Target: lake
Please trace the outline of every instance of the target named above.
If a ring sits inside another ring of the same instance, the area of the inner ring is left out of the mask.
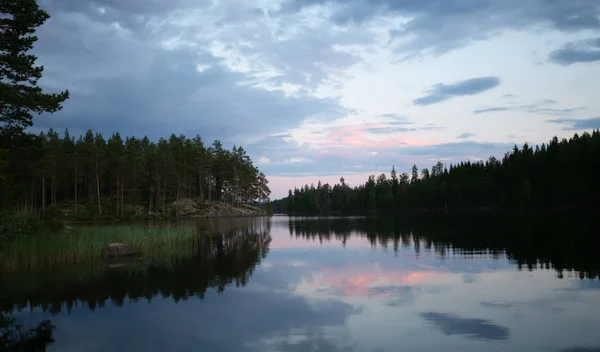
[[[180,226],[191,226],[210,234],[189,254],[158,262],[91,263],[0,275],[0,325],[38,329],[27,333],[26,342],[47,341],[47,351],[470,351],[600,351],[600,267],[598,221],[593,218],[556,216],[532,217],[466,215],[461,217],[397,218],[312,218],[277,216],[270,218],[191,220],[177,222]]]

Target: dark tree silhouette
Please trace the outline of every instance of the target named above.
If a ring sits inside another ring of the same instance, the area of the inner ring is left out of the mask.
[[[135,207],[143,205],[146,211],[166,215],[168,202],[188,197],[228,202],[234,204],[268,200],[270,192],[265,175],[259,171],[243,148],[235,146],[230,150],[225,150],[217,139],[211,146],[205,146],[200,136],[190,139],[182,135],[171,135],[169,139],[162,138],[153,143],[146,137],[139,139],[132,137],[122,138],[118,132],[106,139],[101,135],[90,130],[76,139],[66,131],[62,137],[51,128],[47,133],[18,135],[11,139],[11,148],[0,157],[0,209],[1,210],[26,213],[43,213],[48,206],[53,206],[66,201],[73,203],[75,211],[84,206],[91,206],[97,216],[122,216],[127,212],[139,212]],[[106,198],[111,198],[108,207]]]
[[[61,104],[70,96],[68,90],[57,94],[50,94],[44,93],[37,83],[42,76],[43,66],[35,66],[36,56],[27,53],[38,39],[34,34],[36,27],[40,26],[50,17],[48,13],[40,9],[35,0],[1,0],[0,5],[0,136],[4,140],[12,134],[19,133],[25,128],[32,125],[32,112],[40,113],[45,112],[54,112],[62,108]]]
[[[288,197],[272,202],[275,212],[293,214],[357,214],[416,211],[454,211],[480,209],[524,210],[597,209],[600,190],[600,130],[592,133],[575,134],[572,138],[559,140],[555,136],[549,143],[533,148],[526,143],[520,148],[516,146],[500,160],[490,157],[487,161],[467,162],[446,166],[440,161],[429,170],[423,169],[420,176],[416,165],[412,167],[412,177],[405,173],[399,176],[394,167],[389,180],[384,173],[378,177],[371,176],[364,185],[350,188],[343,182],[332,187],[327,184],[316,187],[307,185],[289,191]]]

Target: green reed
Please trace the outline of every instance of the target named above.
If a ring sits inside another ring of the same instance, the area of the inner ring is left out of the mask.
[[[147,261],[152,260],[168,261],[175,253],[177,257],[191,254],[195,246],[191,245],[198,242],[199,236],[192,227],[169,225],[143,225],[139,224],[125,225],[91,225],[75,227],[73,232],[60,234],[20,237],[8,243],[0,249],[0,271],[12,271],[21,269],[34,270],[64,264],[73,264],[100,259],[101,250],[108,244],[115,242],[123,243],[131,247],[138,258],[143,258]]]

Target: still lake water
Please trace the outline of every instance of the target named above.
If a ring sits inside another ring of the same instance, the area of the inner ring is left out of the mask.
[[[456,351],[546,351],[569,352],[600,351],[600,292],[597,220],[478,218],[412,220],[351,218],[294,218],[276,216],[268,218],[183,221],[180,226],[190,226],[217,234],[189,257],[172,262],[134,269],[136,263],[114,268],[90,266],[56,268],[48,271],[0,277],[0,309],[4,315],[11,314],[26,327],[34,327],[48,319],[54,328],[48,351]]]

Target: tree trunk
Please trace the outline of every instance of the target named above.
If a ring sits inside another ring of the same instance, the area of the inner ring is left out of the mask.
[[[51,206],[55,205],[55,198],[56,200],[55,193],[55,172],[54,170],[51,174],[50,179],[51,182],[50,187],[50,204]]]
[[[123,217],[124,213],[124,182],[123,177],[122,175],[121,190],[121,217]]]
[[[166,187],[167,189],[166,180],[166,176],[165,179],[163,182],[163,190],[162,207],[162,211],[163,215],[165,214],[165,210],[166,196]]]
[[[99,178],[98,159],[98,155],[96,155],[96,179],[97,191],[97,195],[98,205],[99,215],[102,215],[101,208],[100,189]]]
[[[45,169],[43,169],[42,172],[42,213],[45,213],[46,202],[46,198],[45,181]]]
[[[31,206],[32,214],[35,210],[35,178],[32,178],[31,189],[31,195],[30,193],[31,199]]]
[[[75,164],[75,168],[74,187],[74,192],[75,208],[75,212],[76,216],[78,214],[77,203],[77,170],[78,172],[77,167]]]
[[[134,206],[137,206],[137,198],[135,199],[135,203],[133,198],[134,198],[133,194],[136,194],[137,196],[137,192],[136,173],[136,167],[134,167],[133,170],[133,192],[130,192],[130,203],[134,203]],[[137,209],[136,212],[137,214]]]
[[[90,204],[93,200],[92,185],[92,181],[91,177],[88,178],[90,178],[87,183],[87,192],[89,199]]]
[[[116,213],[118,216],[119,212],[119,204],[120,206],[119,195],[120,186],[119,179],[119,175],[117,175],[116,191],[115,195],[116,199]]]
[[[151,187],[150,189],[149,196],[149,200],[148,215],[152,214],[151,213],[152,206],[152,202],[154,190]]]

